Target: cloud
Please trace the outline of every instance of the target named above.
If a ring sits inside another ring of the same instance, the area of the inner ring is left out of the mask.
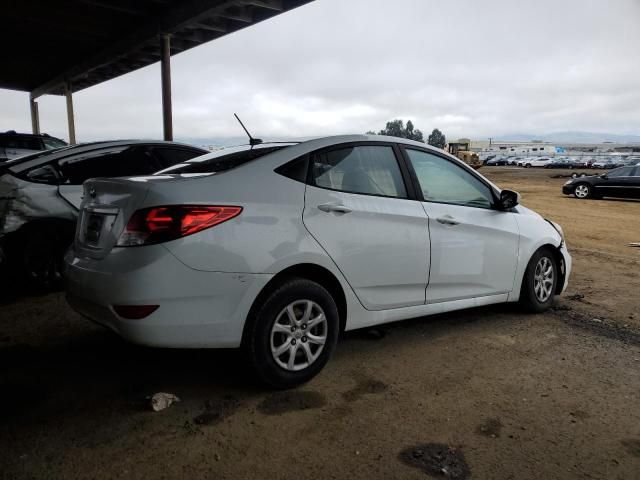
[[[412,119],[416,127],[428,132],[437,126],[450,138],[498,136],[512,132],[542,133],[560,130],[577,130],[640,133],[640,62],[635,61],[640,43],[640,3],[636,0],[488,1],[456,0],[445,2],[434,0],[317,0],[312,3],[172,58],[174,126],[176,138],[213,138],[242,135],[232,114],[237,111],[255,135],[266,138],[350,133],[381,129],[392,118]],[[161,137],[162,131],[159,65],[154,65],[75,94],[77,131],[79,140],[121,137]],[[27,94],[0,91],[0,129],[30,130]],[[40,101],[42,130],[66,138],[64,100],[57,97],[43,97]]]

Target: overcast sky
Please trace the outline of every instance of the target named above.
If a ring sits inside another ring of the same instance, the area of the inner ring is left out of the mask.
[[[172,57],[174,134],[178,138],[214,139],[242,134],[232,115],[236,111],[255,135],[266,138],[365,132],[382,128],[392,118],[410,119],[426,133],[437,126],[450,138],[464,137],[481,138],[519,132],[538,134],[571,130],[640,134],[640,0],[451,0],[319,0],[220,39]],[[74,94],[78,141],[123,137],[161,138],[162,134],[160,76],[159,63]],[[30,131],[27,93],[0,90],[0,130]],[[42,131],[67,139],[64,97],[45,96],[39,100]]]

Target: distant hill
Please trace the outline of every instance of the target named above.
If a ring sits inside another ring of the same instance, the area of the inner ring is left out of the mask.
[[[564,132],[557,132],[543,135],[521,134],[510,134],[501,137],[495,141],[523,141],[528,142],[534,140],[540,140],[552,143],[579,143],[594,144],[606,142],[621,143],[640,143],[640,135],[627,135],[574,131],[568,131]]]

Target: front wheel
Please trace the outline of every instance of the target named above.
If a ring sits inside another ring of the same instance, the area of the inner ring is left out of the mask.
[[[258,308],[245,341],[250,362],[260,380],[271,387],[280,388],[291,388],[308,381],[320,372],[329,359],[336,345],[339,331],[339,318],[336,303],[328,291],[317,283],[306,279],[294,278],[284,283],[267,297],[265,302]]]
[[[574,193],[575,197],[581,199],[586,199],[592,197],[592,188],[589,184],[585,183],[581,183],[575,186]]]
[[[528,264],[525,272],[521,289],[520,300],[521,305],[528,311],[535,313],[540,313],[545,311],[552,305],[558,279],[557,265],[551,251],[547,248],[542,248],[533,255]]]

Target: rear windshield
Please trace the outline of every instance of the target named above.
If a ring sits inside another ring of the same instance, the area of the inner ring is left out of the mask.
[[[282,149],[294,144],[289,143],[287,144],[279,144],[259,145],[252,147],[247,145],[225,148],[193,159],[173,166],[158,172],[154,175],[167,174],[208,173],[213,173],[228,170],[271,153]]]

